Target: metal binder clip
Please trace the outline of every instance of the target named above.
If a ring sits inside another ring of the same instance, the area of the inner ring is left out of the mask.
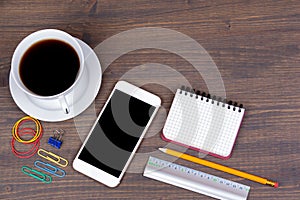
[[[52,177],[48,175],[31,168],[27,166],[23,166],[21,169],[21,171],[25,174],[34,178],[45,183],[51,183],[52,181]]]
[[[34,166],[36,166],[36,167],[49,173],[58,177],[64,177],[66,175],[65,171],[48,163],[46,163],[38,160],[34,162]]]
[[[66,167],[68,165],[68,161],[66,159],[59,156],[51,152],[49,152],[43,149],[39,149],[38,151],[38,155],[43,158],[52,162],[62,167]],[[41,153],[42,152],[44,153]]]

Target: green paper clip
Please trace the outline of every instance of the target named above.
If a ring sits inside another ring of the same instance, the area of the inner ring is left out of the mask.
[[[52,177],[39,171],[38,171],[27,166],[23,166],[21,170],[23,173],[36,179],[45,183],[51,183],[52,181]]]

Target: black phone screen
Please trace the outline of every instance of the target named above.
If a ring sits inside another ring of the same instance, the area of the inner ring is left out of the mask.
[[[154,112],[155,107],[143,101],[129,95],[119,90],[115,89],[106,107],[94,128],[87,142],[79,155],[79,159],[84,161],[116,177],[119,177],[139,139]]]

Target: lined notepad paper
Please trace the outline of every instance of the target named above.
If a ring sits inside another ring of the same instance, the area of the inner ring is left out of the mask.
[[[220,157],[225,159],[230,157],[244,114],[245,110],[242,106],[236,103],[220,101],[215,98],[211,98],[210,95],[197,94],[192,90],[182,88],[177,90],[164,127],[162,136],[165,140],[189,147],[195,150],[198,150],[209,153],[214,156]]]

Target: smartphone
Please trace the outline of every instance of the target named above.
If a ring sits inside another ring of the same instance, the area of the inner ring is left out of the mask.
[[[124,81],[118,81],[113,89],[113,90],[96,120],[83,144],[73,162],[73,168],[89,177],[110,187],[116,187],[120,182],[125,172],[150,124],[162,103],[159,97]]]

